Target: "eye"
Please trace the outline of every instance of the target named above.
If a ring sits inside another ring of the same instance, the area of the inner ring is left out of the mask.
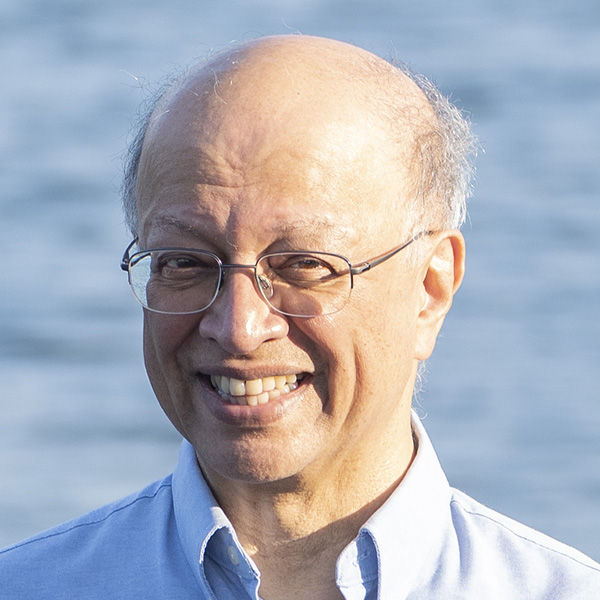
[[[197,252],[181,253],[183,252],[152,252],[152,265],[151,269],[152,273],[166,279],[190,279],[211,276],[218,271],[218,264],[215,258],[210,255]]]
[[[162,259],[160,264],[161,268],[184,269],[194,268],[198,266],[198,261],[196,257],[184,256],[177,255],[179,256],[175,256],[167,257]]]
[[[278,278],[293,283],[308,283],[312,282],[319,283],[327,280],[338,275],[336,269],[331,263],[326,255],[321,256],[316,254],[282,254],[269,257],[269,267],[271,272]]]
[[[308,257],[302,256],[295,259],[289,261],[286,265],[287,268],[294,268],[306,270],[327,269],[328,265],[323,261],[314,257]]]

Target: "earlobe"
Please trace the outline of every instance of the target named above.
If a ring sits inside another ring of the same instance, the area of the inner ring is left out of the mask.
[[[436,234],[426,263],[421,286],[422,301],[417,323],[417,333],[415,355],[416,360],[426,360],[432,353],[439,332],[452,303],[453,297],[460,285],[464,274],[465,262],[465,245],[463,235],[457,230],[447,230]]]

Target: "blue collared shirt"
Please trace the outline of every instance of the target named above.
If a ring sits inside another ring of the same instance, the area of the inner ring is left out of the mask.
[[[234,529],[212,495],[199,470],[192,447],[184,441],[175,473],[138,493],[0,551],[0,598],[4,600],[178,599],[259,600],[260,572],[238,542]],[[596,600],[600,599],[600,565],[575,550],[487,508],[449,486],[424,429],[415,416],[413,426],[418,445],[416,457],[404,480],[380,510],[365,523],[356,539],[339,556],[336,568],[336,582],[346,600],[472,600]]]

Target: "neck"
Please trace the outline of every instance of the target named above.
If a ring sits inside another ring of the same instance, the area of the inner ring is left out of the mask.
[[[374,461],[372,447],[366,450],[362,456],[352,453],[352,460],[328,461],[326,470],[314,466],[293,477],[274,482],[249,484],[222,478],[213,473],[207,478],[219,503],[232,522],[241,543],[257,565],[261,573],[261,597],[267,600],[293,598],[297,600],[320,598],[342,598],[335,582],[335,566],[339,554],[358,534],[361,527],[378,508],[384,503],[401,481],[411,464],[415,450],[411,431],[407,434],[395,438],[395,446],[384,445],[389,451],[384,460]],[[390,456],[389,447],[395,447]]]

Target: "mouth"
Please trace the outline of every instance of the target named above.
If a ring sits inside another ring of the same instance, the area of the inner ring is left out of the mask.
[[[218,375],[210,375],[210,381],[212,386],[219,395],[230,404],[239,405],[256,406],[266,404],[283,396],[297,389],[305,377],[304,373],[285,375],[277,375],[249,380],[244,380]]]

